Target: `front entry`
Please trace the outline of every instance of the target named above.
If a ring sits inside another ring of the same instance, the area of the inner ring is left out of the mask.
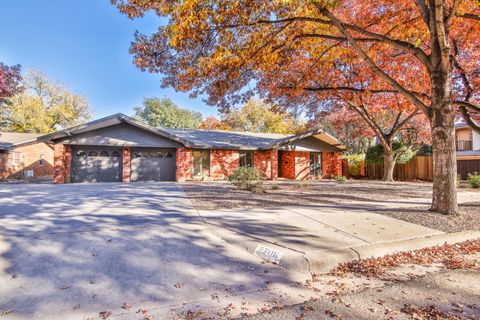
[[[121,148],[115,147],[76,146],[72,146],[72,159],[71,178],[72,182],[120,182],[122,177],[122,155]]]
[[[176,177],[175,170],[176,170],[175,149],[157,148],[131,148],[131,182],[140,181],[175,181]]]

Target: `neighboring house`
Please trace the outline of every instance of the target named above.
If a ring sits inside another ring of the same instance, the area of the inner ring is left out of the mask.
[[[239,132],[154,128],[121,113],[40,137],[37,141],[54,143],[54,183],[89,182],[171,181],[204,180],[222,180],[240,166],[254,166],[267,179],[275,180],[279,177],[299,180],[314,177],[329,177],[343,174],[340,156],[344,148],[338,140],[323,131],[318,130],[299,135],[291,135]]]
[[[456,140],[457,160],[469,160],[480,159],[480,134],[465,124],[456,124]]]
[[[468,175],[473,173],[480,172],[480,134],[465,124],[457,124],[456,127],[457,172],[463,179],[467,179]]]
[[[0,179],[11,179],[28,178],[51,177],[53,174],[53,145],[43,142],[37,143],[37,137],[40,135],[22,133],[0,132]]]

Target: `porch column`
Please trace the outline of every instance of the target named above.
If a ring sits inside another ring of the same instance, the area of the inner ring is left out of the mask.
[[[278,166],[282,164],[279,164],[278,161],[278,150],[276,149],[272,149],[271,152],[271,158],[270,156],[271,162],[271,180],[278,180]]]
[[[63,144],[54,144],[53,149],[54,147],[54,165],[53,182],[56,184],[61,184],[65,183],[65,148]]]
[[[122,167],[122,181],[125,183],[129,183],[131,180],[131,150],[130,146],[124,146],[122,151],[123,155],[122,160],[123,158]]]

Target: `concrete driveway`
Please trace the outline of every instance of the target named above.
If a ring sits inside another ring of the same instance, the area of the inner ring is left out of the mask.
[[[258,258],[239,248],[225,242],[211,232],[211,227],[202,221],[179,186],[173,183],[140,183],[133,184],[0,185],[0,313],[4,319],[74,319],[97,318],[102,311],[113,312],[109,319],[137,319],[151,315],[158,319],[172,319],[178,314],[199,311],[220,318],[230,314],[253,313],[274,301],[288,304],[302,302],[309,293],[296,282],[304,280],[308,275],[290,271],[272,264],[265,264]],[[122,308],[123,302],[132,306],[126,309]]]
[[[314,297],[317,293],[297,283],[310,278],[311,273],[333,265],[337,258],[358,259],[360,246],[374,247],[380,253],[387,243],[402,243],[421,237],[437,235],[443,244],[443,233],[430,229],[369,212],[369,205],[323,205],[196,212],[179,183],[99,184],[40,185],[0,185],[0,314],[7,319],[75,319],[98,318],[100,312],[112,313],[109,319],[137,319],[151,315],[156,319],[173,319],[179,315],[219,318],[251,313],[278,305],[299,303]],[[257,256],[279,258],[281,253],[280,266],[264,262]]]

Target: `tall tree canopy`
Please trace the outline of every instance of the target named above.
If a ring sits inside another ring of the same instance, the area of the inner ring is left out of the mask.
[[[90,108],[85,97],[73,93],[66,88],[62,84],[56,83],[47,78],[47,76],[38,71],[28,70],[25,75],[22,84],[22,91],[14,96],[5,103],[0,106],[0,125],[6,130],[28,133],[49,133],[64,128],[76,125],[84,122],[90,119]]]
[[[0,62],[0,104],[6,101],[4,99],[11,97],[17,93],[21,90],[20,84],[22,79],[21,74],[21,69],[19,65],[12,66],[8,66]]]
[[[154,127],[177,128],[186,128],[195,129],[199,127],[203,120],[201,112],[195,112],[185,109],[179,108],[170,98],[145,98],[143,104],[143,106],[135,108],[135,113],[134,117],[143,121]]]
[[[286,113],[276,111],[274,106],[258,99],[252,98],[242,107],[232,109],[222,116],[223,121],[231,130],[238,131],[262,132],[269,133],[294,133],[301,130],[303,127],[290,115]]]
[[[163,74],[163,84],[184,91],[191,91],[193,96],[203,94],[208,97],[208,103],[224,108],[247,99],[255,93],[282,102],[287,106],[297,103],[305,103],[315,108],[332,96],[340,96],[347,101],[364,94],[373,95],[400,94],[405,101],[402,105],[411,104],[426,115],[431,124],[433,144],[434,174],[432,210],[454,214],[458,209],[456,197],[455,118],[459,111],[471,126],[478,127],[471,115],[479,111],[480,95],[479,51],[480,43],[480,3],[476,0],[285,0],[263,1],[216,0],[111,0],[120,10],[132,18],[139,17],[151,10],[162,16],[169,16],[168,23],[151,36],[137,34],[131,49],[139,68]]]

